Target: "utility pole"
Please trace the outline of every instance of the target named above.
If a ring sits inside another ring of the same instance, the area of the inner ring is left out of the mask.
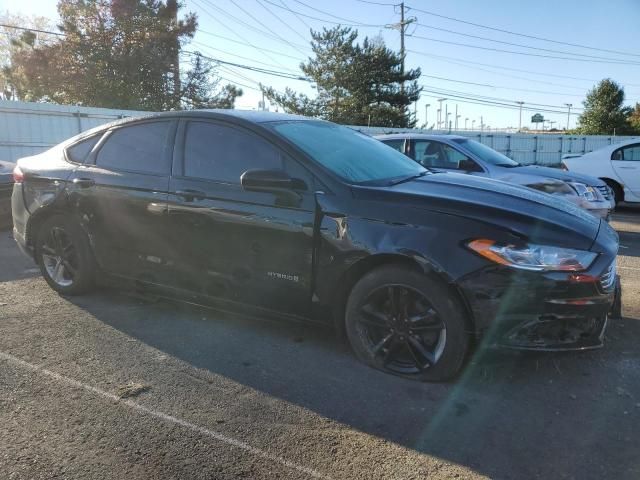
[[[429,104],[425,104],[425,128],[428,128],[428,107],[431,105]]]
[[[469,128],[467,127],[469,118],[467,118],[469,117],[465,118],[465,130],[466,130]]]
[[[472,130],[476,129],[475,128],[475,124],[476,120],[474,118],[472,121]]]
[[[455,114],[455,129],[457,132],[458,128],[458,119],[459,119],[461,115],[458,114],[458,106],[456,103]]]
[[[181,90],[180,71],[179,60],[180,46],[179,41],[176,36],[176,41],[173,47],[172,69],[173,83],[173,91],[175,107],[179,109],[181,101]],[[173,29],[177,28],[178,20],[178,4],[177,0],[167,0],[166,4],[167,10],[170,14],[172,23],[171,28]]]
[[[405,70],[405,36],[406,30],[406,26],[417,21],[416,17],[412,17],[405,19],[405,5],[402,1],[399,6],[400,8],[400,22],[398,23],[387,26],[387,28],[392,28],[400,31],[400,51],[401,61],[400,72],[403,77]],[[405,89],[404,80],[402,80],[400,86],[401,93],[404,94]]]
[[[515,103],[519,105],[519,123],[518,132],[522,131],[521,130],[522,120],[522,107],[525,102],[521,101],[516,101]]]
[[[572,104],[568,103],[563,104],[566,106],[567,106],[568,110],[567,117],[567,123],[566,130],[568,131],[570,127],[570,114],[572,106]]]
[[[480,124],[481,129],[481,133],[483,132],[484,128],[483,116],[481,116],[480,122],[481,126]]]

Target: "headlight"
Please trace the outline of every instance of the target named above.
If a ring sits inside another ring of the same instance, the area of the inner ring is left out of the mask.
[[[521,246],[499,244],[492,240],[486,239],[476,239],[467,244],[468,248],[494,263],[505,265],[520,269],[532,271],[583,271],[590,267],[598,254],[592,252],[544,245],[528,244]]]
[[[596,190],[591,186],[582,183],[576,182],[568,182],[571,187],[575,190],[578,195],[584,198],[589,201],[597,201],[598,197]]]

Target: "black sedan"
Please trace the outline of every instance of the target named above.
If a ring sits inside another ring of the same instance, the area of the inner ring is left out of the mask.
[[[15,166],[12,162],[0,161],[0,228],[8,227],[11,223],[11,194],[13,187],[13,170]]]
[[[80,294],[95,286],[97,279],[114,278],[121,284],[142,285],[157,294],[228,308],[239,308],[270,315],[330,323],[348,338],[357,357],[374,367],[411,378],[434,381],[451,378],[459,371],[474,339],[520,349],[586,349],[600,346],[614,292],[618,237],[608,224],[569,203],[529,189],[479,177],[449,173],[433,173],[402,154],[365,135],[331,123],[294,116],[261,112],[194,111],[169,113],[121,121],[79,135],[39,155],[19,160],[12,200],[15,238],[23,251],[34,257],[50,287],[63,294]]]

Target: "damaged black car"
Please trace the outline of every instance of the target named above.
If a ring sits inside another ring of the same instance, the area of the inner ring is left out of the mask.
[[[377,369],[415,379],[439,382],[456,376],[474,343],[481,341],[512,348],[552,350],[585,349],[600,347],[616,287],[617,235],[605,221],[564,200],[526,188],[464,174],[434,172],[372,138],[328,122],[268,112],[194,111],[168,113],[121,121],[86,132],[39,155],[20,159],[15,170],[12,203],[14,235],[22,250],[35,259],[50,287],[65,295],[80,294],[111,278],[120,284],[142,286],[159,295],[215,306],[257,312],[261,315],[329,323],[347,338],[358,358]]]

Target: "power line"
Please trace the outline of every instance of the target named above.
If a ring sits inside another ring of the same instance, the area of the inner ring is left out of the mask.
[[[51,31],[32,28],[15,26],[11,25],[4,24],[0,24],[0,27],[32,32],[39,33],[49,34],[59,36],[65,36],[65,34],[64,33]]]
[[[488,84],[465,81],[452,79],[450,78],[422,74],[421,77],[431,78],[450,82],[466,84],[484,87],[499,89],[505,89],[509,90],[526,92],[531,93],[538,93],[550,95],[568,96],[579,97],[581,98],[585,96],[583,95],[555,92],[543,91],[540,90],[526,89]]]
[[[442,40],[430,37],[419,36],[414,34],[408,36],[415,38],[433,41],[435,42],[471,48],[490,51],[520,55],[565,60],[574,61],[602,63],[611,64],[640,66],[640,62],[628,62],[616,60],[601,60],[582,58],[576,58],[556,56],[515,51],[475,45],[457,42]]]
[[[530,78],[509,74],[507,73],[469,65],[460,61],[451,60],[446,57],[428,54],[422,54],[436,60],[474,70],[475,71],[483,71],[504,77],[514,78],[516,79],[548,85],[584,91],[585,89],[581,87],[572,86],[539,80],[533,80]]]
[[[217,76],[222,80],[226,81],[226,82],[242,86],[244,88],[250,89],[251,90],[260,91],[260,89],[249,85],[244,84],[241,82],[236,81],[238,80],[229,79],[220,75]]]
[[[546,52],[578,56],[588,58],[604,60],[611,60],[607,57],[597,56],[564,51],[531,46],[518,43],[511,42],[493,39],[486,37],[456,31],[444,28],[427,25],[417,22],[420,27],[466,37],[487,41],[495,43],[513,46]],[[626,60],[620,59],[621,62]]]
[[[294,10],[289,7],[279,5],[269,0],[262,0],[265,2],[273,6],[307,18],[322,22],[336,25],[340,25],[350,27],[368,27],[383,28],[386,26],[383,24],[367,24],[353,20],[343,19],[350,23],[337,22],[313,16]],[[306,5],[309,8],[315,11],[318,11],[326,15],[330,16],[334,18],[341,18],[327,12],[322,11],[310,6]]]
[[[551,73],[546,73],[508,67],[503,65],[487,64],[459,58],[456,57],[444,56],[433,54],[429,54],[421,52],[414,52],[420,55],[432,58],[440,59],[444,61],[451,62],[457,61],[458,62],[471,65],[478,65],[503,70],[512,71],[547,77],[561,78],[565,79],[576,80],[594,83],[598,83],[598,80],[590,79],[587,78],[562,75]],[[635,84],[627,83],[628,86],[640,86],[640,84]]]
[[[257,3],[272,16],[285,26],[285,27],[291,31],[304,41],[306,42],[309,40],[301,34],[297,30],[292,27],[279,16],[277,15],[263,3],[259,0],[256,0]]]
[[[240,59],[245,60],[252,62],[269,67],[278,68],[278,66],[264,62],[248,57],[243,56],[233,53],[214,47],[212,47],[204,43],[197,41],[192,41],[193,45],[198,45],[202,47],[235,57]],[[292,74],[297,74],[296,71],[288,68],[284,68],[283,70]]]
[[[508,99],[477,94],[466,92],[457,91],[429,85],[422,85],[427,88],[437,89],[450,95],[457,94],[466,95],[475,99],[482,100],[494,101],[499,102],[505,102],[510,105],[519,103],[519,101]],[[558,105],[543,104],[532,102],[527,101],[522,103],[532,106],[538,107],[557,108],[562,108]]]
[[[400,4],[395,4],[389,3],[379,2],[367,0],[356,0],[362,3],[377,5],[386,6],[391,6],[395,7],[399,5]]]
[[[295,17],[304,25],[310,30],[313,28],[300,16],[294,12],[292,12]],[[280,4],[287,9],[289,9],[289,7],[285,4],[283,0],[279,0]]]
[[[223,39],[230,42],[251,47],[252,45],[246,42],[232,39],[228,37],[200,29],[197,29],[198,32],[211,36]],[[264,51],[285,57],[295,60],[300,61],[300,57],[296,57],[285,53],[260,47],[260,50]]]
[[[225,16],[228,17],[252,30],[256,31],[266,36],[277,40],[278,41],[282,42],[282,39],[274,35],[259,28],[255,27],[233,15],[214,5],[208,0],[201,0],[209,6]],[[197,5],[209,16],[220,25],[232,33],[241,40],[247,41],[255,50],[262,50],[241,36],[241,35],[219,20],[215,16],[205,9],[194,0],[192,0]],[[272,57],[267,54],[264,55],[271,59],[271,60],[285,68],[285,66]],[[308,46],[303,48],[309,48]]]
[[[371,27],[382,27],[385,25],[371,24],[366,24],[355,20],[349,19],[335,15],[331,13],[314,7],[300,0],[293,0],[294,2],[299,4],[307,8],[335,19],[350,23],[355,25]]]
[[[457,100],[462,103],[468,103],[517,110],[521,108],[515,101],[503,100],[491,100],[475,96],[466,92],[459,92],[443,89],[439,89],[436,87],[422,84],[423,92],[435,94],[433,95],[424,95],[430,98],[438,98],[444,96]],[[566,111],[562,110],[555,110],[548,108],[530,107],[522,106],[522,109],[528,111],[550,113],[566,115]],[[572,113],[572,115],[579,115],[579,113]],[[526,101],[523,105],[527,105]]]
[[[187,51],[182,51],[183,54],[192,55],[199,55],[204,58],[224,65],[228,65],[256,72],[288,79],[310,82],[312,81],[305,77],[294,75],[279,71],[269,69],[236,63],[205,55],[199,52]]]
[[[260,20],[256,18],[253,14],[245,9],[234,0],[230,0],[231,3],[257,23],[268,31],[275,36],[279,38],[290,46],[304,55],[306,54],[290,42],[281,36]]]
[[[508,34],[522,37],[537,40],[563,45],[586,49],[595,50],[608,53],[612,53],[631,56],[640,57],[640,55],[631,53],[594,47],[555,40],[526,34],[519,33],[507,30],[471,22],[425,10],[413,7],[408,7],[415,11],[460,23]]]

